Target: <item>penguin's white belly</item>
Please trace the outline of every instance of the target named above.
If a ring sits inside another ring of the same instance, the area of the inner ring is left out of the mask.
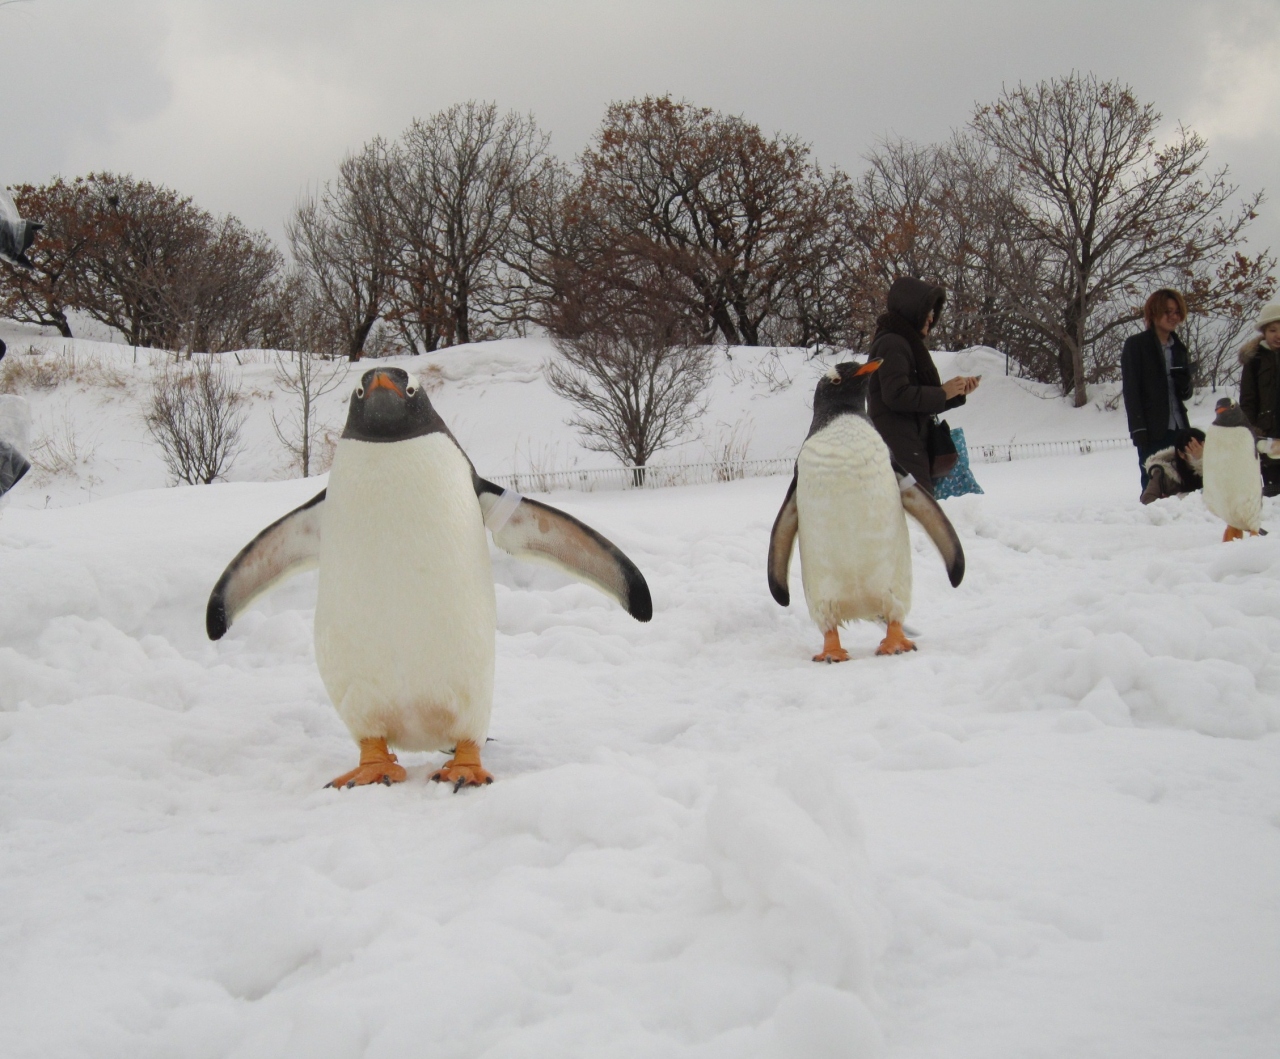
[[[1203,499],[1207,508],[1235,528],[1255,532],[1260,528],[1262,501],[1261,475],[1255,452],[1255,441],[1251,431],[1244,427],[1211,426],[1207,427],[1203,459]]]
[[[891,466],[889,450],[871,423],[859,415],[842,415],[805,442],[797,460],[797,501],[799,546],[804,590],[811,617],[824,632],[853,619],[901,621],[910,609],[912,582],[910,538],[896,476]]]
[[[448,748],[464,737],[482,743],[488,728],[493,686],[496,604],[487,540],[467,461],[447,435],[432,434],[406,441],[379,443],[344,440],[338,444],[324,506],[315,630],[316,657],[320,674],[339,714],[357,739],[381,736],[409,751]]]

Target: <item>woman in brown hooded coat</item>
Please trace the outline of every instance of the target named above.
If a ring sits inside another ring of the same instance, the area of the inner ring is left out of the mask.
[[[891,285],[887,298],[887,312],[877,320],[877,330],[870,349],[870,358],[882,360],[881,368],[872,375],[868,393],[868,412],[897,465],[931,493],[933,488],[927,440],[930,420],[935,415],[965,403],[966,395],[978,387],[978,378],[957,376],[943,383],[924,341],[942,310],[946,295],[942,288],[914,278],[899,278]]]

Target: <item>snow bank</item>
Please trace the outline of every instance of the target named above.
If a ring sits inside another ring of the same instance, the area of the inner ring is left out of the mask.
[[[167,353],[102,342],[15,334],[9,329],[10,365],[44,365],[44,384],[21,383],[35,418],[36,470],[9,503],[27,507],[61,506],[169,484],[161,454],[143,424],[152,373],[167,361]],[[615,466],[612,456],[583,448],[581,437],[566,425],[575,410],[547,387],[542,368],[556,353],[547,339],[529,338],[470,344],[430,354],[375,362],[399,365],[422,376],[437,407],[482,474],[489,476]],[[715,371],[697,433],[659,455],[661,463],[713,462],[731,444],[741,459],[793,458],[808,429],[813,386],[832,358],[812,359],[806,350],[735,347],[717,351]],[[936,353],[941,374],[982,374],[982,386],[966,406],[947,413],[950,425],[964,428],[970,444],[1123,437],[1127,433],[1122,412],[1115,408],[1115,387],[1096,388],[1095,401],[1085,409],[1073,409],[1052,388],[1005,376],[1005,357],[994,350],[979,348],[957,353]],[[287,395],[277,389],[272,351],[242,350],[222,358],[238,374],[248,402],[243,451],[227,474],[231,481],[279,481],[299,474],[275,434],[271,417],[286,420],[292,409]],[[345,418],[345,403],[359,373],[375,361],[348,368],[348,383],[318,400],[318,422],[338,432]],[[1192,418],[1211,419],[1212,395],[1202,395]]]

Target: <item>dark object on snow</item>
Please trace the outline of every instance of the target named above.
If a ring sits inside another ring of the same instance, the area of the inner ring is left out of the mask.
[[[1203,488],[1202,469],[1202,459],[1194,458],[1187,450],[1188,444],[1193,438],[1203,444],[1205,433],[1195,427],[1175,432],[1173,444],[1158,450],[1146,459],[1144,467],[1148,475],[1148,480],[1140,499],[1144,505],[1168,497],[1197,491]]]
[[[968,494],[984,494],[971,471],[963,428],[952,428],[951,434],[958,457],[955,467],[951,472],[934,483],[936,500]]]
[[[0,497],[6,493],[27,473],[31,465],[14,447],[0,439]]]
[[[26,254],[42,224],[20,218],[17,211],[7,193],[0,189],[0,258],[19,266],[31,268],[32,264]]]
[[[877,330],[869,352],[870,359],[882,359],[882,366],[872,378],[868,391],[868,413],[889,448],[896,464],[932,492],[929,435],[935,417],[946,410],[966,403],[963,394],[947,400],[938,371],[926,346],[921,330],[931,312],[936,321],[946,299],[943,288],[913,278],[899,278],[893,282],[887,297],[887,312],[877,319]]]
[[[7,347],[3,340],[0,340],[0,361],[2,361],[7,351]]]

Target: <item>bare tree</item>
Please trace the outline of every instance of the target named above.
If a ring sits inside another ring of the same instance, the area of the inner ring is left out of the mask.
[[[59,178],[41,187],[25,185],[17,189],[24,206],[42,218],[46,229],[32,251],[32,270],[4,269],[0,277],[0,315],[56,328],[70,338],[69,310],[75,309],[121,332],[131,344],[192,351],[215,351],[246,346],[261,340],[272,292],[282,266],[281,256],[264,233],[248,231],[235,217],[216,218],[176,192],[126,175],[95,173],[67,182]]]
[[[1134,307],[1149,287],[1164,282],[1186,283],[1203,266],[1235,250],[1263,195],[1250,195],[1234,213],[1224,211],[1238,189],[1228,182],[1226,169],[1205,175],[1206,145],[1200,136],[1181,126],[1165,147],[1158,146],[1155,137],[1161,117],[1150,104],[1142,105],[1127,86],[1075,73],[1068,77],[1005,90],[996,103],[977,108],[971,127],[1008,167],[1016,194],[1006,219],[1015,275],[1023,276],[1016,307],[1024,323],[1058,348],[1063,392],[1073,394],[1076,407],[1087,404],[1087,377],[1108,370],[1106,365],[1090,364],[1090,352],[1134,319]]]
[[[161,448],[165,462],[175,482],[208,484],[225,475],[241,450],[241,432],[245,418],[244,401],[236,378],[214,358],[203,358],[192,366],[169,363],[153,376],[150,407],[145,417],[146,426]]]
[[[1238,348],[1245,334],[1253,332],[1253,322],[1260,308],[1272,298],[1276,289],[1275,258],[1266,252],[1252,258],[1238,252],[1221,263],[1215,271],[1195,276],[1187,289],[1189,317],[1178,329],[1196,366],[1195,386],[1206,385],[1213,389],[1235,383],[1239,377]]]
[[[832,199],[846,192],[848,179],[836,171],[826,175],[810,161],[808,147],[790,136],[765,137],[753,123],[664,97],[612,104],[593,143],[580,159],[581,177],[563,208],[567,223],[580,230],[573,242],[577,250],[568,286],[575,286],[591,273],[608,276],[611,287],[626,291],[664,289],[665,295],[708,340],[717,334],[729,344],[759,344],[780,328],[781,307],[796,294],[794,280],[804,269],[810,250],[824,247],[823,237],[833,216]]]
[[[453,106],[425,120],[414,120],[389,158],[388,191],[398,235],[396,312],[416,329],[424,348],[467,342],[499,330],[510,320],[512,284],[507,282],[504,267],[522,197],[531,181],[550,163],[545,154],[549,140],[531,117],[510,113],[500,116],[495,105],[470,102]]]
[[[569,423],[581,431],[590,450],[611,453],[626,465],[635,467],[634,484],[643,485],[645,467],[656,452],[674,443],[690,429],[706,409],[701,398],[712,373],[712,350],[692,341],[685,321],[675,312],[634,303],[620,305],[615,294],[614,303],[605,308],[606,299],[593,299],[594,319],[584,320],[575,337],[556,339],[556,347],[562,359],[549,365],[547,376],[553,390],[573,403],[580,411]]]
[[[264,233],[249,231],[238,219],[229,216],[214,222],[208,229],[199,268],[191,273],[183,284],[174,286],[167,300],[172,310],[182,322],[180,346],[190,351],[215,353],[270,344],[273,303],[277,282],[283,270],[283,257]]]
[[[377,138],[366,145],[360,154],[344,159],[335,183],[326,184],[318,196],[310,196],[302,201],[285,227],[295,263],[304,272],[337,330],[345,336],[345,353],[352,362],[361,358],[367,338],[383,308],[391,281],[393,256],[391,213],[385,192],[388,146]]]
[[[54,327],[64,337],[73,337],[67,312],[76,306],[76,292],[86,250],[94,230],[86,215],[81,180],[70,183],[58,178],[43,186],[19,185],[12,189],[15,203],[21,214],[39,219],[45,225],[40,238],[30,250],[31,269],[21,269],[5,261],[0,261],[0,316],[35,325]]]
[[[276,352],[274,382],[278,390],[295,395],[294,406],[282,421],[272,409],[271,415],[273,426],[278,439],[294,459],[305,477],[310,476],[314,453],[325,432],[325,428],[318,418],[316,405],[319,398],[341,386],[346,380],[349,368],[347,362],[340,360],[328,360],[303,351],[294,353]]]

